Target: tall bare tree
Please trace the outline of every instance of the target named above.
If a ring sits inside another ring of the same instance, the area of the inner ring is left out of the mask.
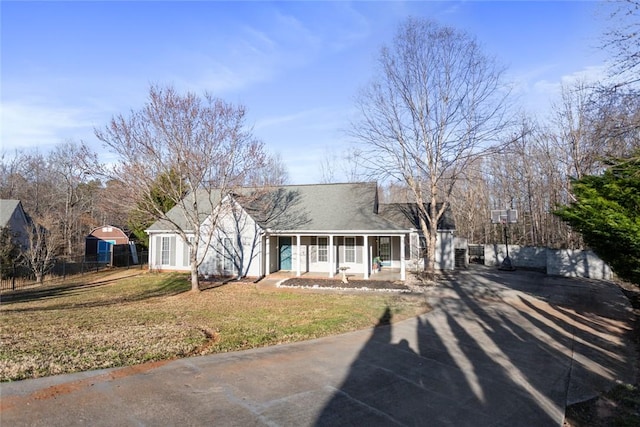
[[[92,166],[97,164],[97,157],[84,142],[65,141],[64,143],[56,145],[48,157],[48,164],[55,181],[56,196],[56,205],[49,208],[57,211],[60,219],[59,226],[65,239],[65,253],[70,256],[79,254],[84,248],[84,238],[89,232],[88,227],[83,225],[80,219],[85,212],[91,208],[92,196],[86,192],[81,191],[83,185],[89,181]]]
[[[268,160],[263,144],[254,137],[245,122],[245,107],[231,104],[207,94],[201,97],[193,93],[180,94],[172,87],[151,86],[148,100],[142,109],[130,113],[128,117],[121,115],[114,117],[105,129],[96,129],[96,136],[108,146],[118,157],[120,161],[112,170],[112,176],[125,186],[136,201],[149,201],[136,205],[152,217],[171,225],[189,248],[192,291],[199,290],[198,266],[203,262],[216,229],[216,209],[225,196],[235,188],[258,181],[255,171],[263,169]],[[167,180],[163,190],[165,194],[182,212],[185,222],[169,216],[162,206],[153,202],[159,176],[175,173],[182,179]],[[207,227],[200,227],[205,218],[209,218]]]
[[[364,147],[362,151],[362,165],[372,175],[384,181],[390,178],[406,183],[410,190],[420,212],[421,229],[427,239],[427,260],[424,271],[432,274],[435,264],[435,251],[438,221],[449,206],[449,198],[456,182],[479,155],[487,152],[498,143],[507,124],[506,118],[508,89],[502,83],[503,69],[499,67],[494,59],[484,54],[475,39],[466,33],[422,19],[411,18],[401,24],[390,46],[384,46],[380,52],[377,73],[370,85],[361,92],[356,101],[360,116],[353,124],[350,132]]]

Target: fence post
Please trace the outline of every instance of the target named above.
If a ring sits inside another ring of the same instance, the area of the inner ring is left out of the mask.
[[[12,290],[15,290],[16,270],[16,268],[15,263],[12,263]]]

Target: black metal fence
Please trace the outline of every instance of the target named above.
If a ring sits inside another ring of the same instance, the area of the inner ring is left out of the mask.
[[[83,256],[56,260],[52,268],[48,271],[43,279],[43,284],[51,283],[55,281],[60,282],[68,278],[108,269],[113,267],[126,268],[136,268],[143,269],[147,267],[148,261],[148,251],[137,252],[136,260],[128,253],[113,253],[109,260],[105,262],[98,261],[98,255],[90,256]],[[37,285],[36,278],[32,271],[25,266],[16,263],[12,265],[0,267],[0,291],[13,290],[29,287]]]

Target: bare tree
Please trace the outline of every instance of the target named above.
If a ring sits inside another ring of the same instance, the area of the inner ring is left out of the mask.
[[[455,183],[465,172],[466,168],[480,155],[487,152],[498,143],[507,124],[506,116],[508,89],[501,83],[503,71],[493,59],[483,54],[477,42],[468,34],[422,19],[410,18],[401,25],[391,45],[383,47],[380,53],[378,74],[369,86],[362,91],[356,101],[361,116],[352,126],[351,134],[366,147],[362,151],[363,165],[370,174],[384,180],[391,178],[405,183],[410,189],[419,211],[421,228],[428,241],[425,272],[433,273],[438,221],[449,206],[449,199]]]
[[[173,227],[189,249],[192,291],[199,290],[198,268],[205,258],[216,229],[218,207],[226,195],[236,188],[257,181],[254,171],[262,169],[269,160],[262,143],[255,139],[245,123],[245,107],[230,104],[207,93],[202,98],[193,93],[180,94],[174,89],[151,86],[146,106],[126,117],[119,115],[113,118],[108,126],[102,130],[96,129],[96,136],[108,146],[119,157],[120,163],[113,168],[112,176],[130,190],[131,197],[138,201],[138,208],[145,211],[153,218],[160,220]],[[168,216],[162,207],[153,201],[153,193],[157,188],[157,177],[175,172],[181,179],[167,180],[163,189],[164,195],[176,205],[184,216],[184,222],[177,218]],[[201,227],[206,218],[209,226]]]
[[[456,227],[456,235],[466,238],[470,243],[486,243],[489,239],[489,222],[491,205],[490,200],[489,181],[485,178],[488,174],[484,167],[487,159],[477,159],[474,163],[469,165],[468,169],[463,178],[458,180],[453,190],[451,201],[452,212],[455,219]]]
[[[338,156],[335,151],[331,150],[329,147],[325,147],[322,159],[321,159],[319,164],[321,175],[320,182],[325,184],[332,183],[336,182],[336,169],[338,161]]]
[[[0,155],[0,198],[5,199],[19,199],[24,178],[21,174],[21,165],[24,160],[24,156],[22,152],[16,149],[12,156],[4,152]]]
[[[37,283],[42,284],[45,276],[54,266],[56,257],[65,244],[63,234],[60,229],[58,215],[54,212],[48,212],[32,219],[26,232],[28,244],[28,246],[22,250],[20,256],[21,262],[29,268],[35,276]]]
[[[612,51],[613,55],[612,74],[618,77],[617,87],[639,82],[640,68],[640,0],[611,0],[608,5],[613,5],[613,10],[609,15],[610,29],[606,31],[603,37],[603,48],[608,51]]]
[[[321,183],[333,183],[345,180],[348,182],[357,182],[360,177],[360,173],[358,164],[360,153],[354,146],[341,151],[335,151],[326,146],[323,157],[320,161]]]
[[[89,231],[87,227],[82,225],[80,220],[84,212],[90,209],[92,201],[91,195],[81,191],[83,184],[88,183],[92,165],[97,164],[97,157],[84,142],[67,141],[62,144],[58,144],[48,156],[48,164],[55,181],[55,187],[57,195],[56,205],[48,208],[56,210],[59,214],[60,226],[65,242],[65,253],[70,256],[80,253],[84,248],[84,238]]]

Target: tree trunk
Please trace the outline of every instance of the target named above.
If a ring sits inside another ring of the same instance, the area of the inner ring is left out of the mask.
[[[191,291],[194,292],[200,292],[199,283],[198,268],[197,264],[197,260],[195,255],[192,255],[191,263]]]

